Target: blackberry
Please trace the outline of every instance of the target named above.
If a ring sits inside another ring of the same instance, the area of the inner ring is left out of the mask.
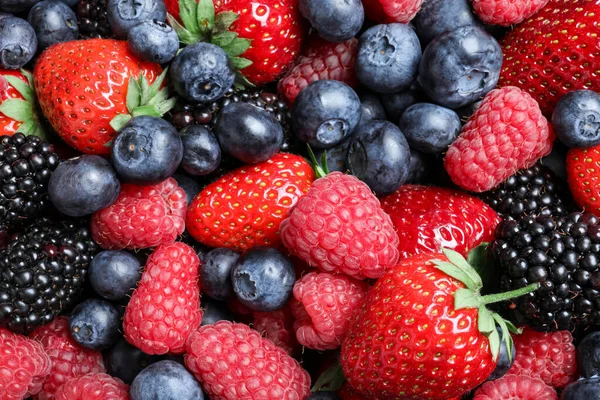
[[[534,292],[514,300],[507,310],[508,317],[517,324],[529,324],[535,329],[543,331],[584,329],[600,325],[600,270],[597,263],[600,258],[600,219],[593,214],[576,212],[560,218],[549,216],[526,216],[518,221],[507,219],[497,226],[496,237],[490,248],[500,265],[501,274],[500,285],[502,291],[520,288],[535,282],[541,282],[541,288]]]
[[[54,153],[53,146],[36,136],[25,136],[20,133],[10,136],[0,136],[0,232],[11,229],[34,217],[38,216],[49,204],[47,189],[48,182],[52,172],[59,165],[59,156]]]
[[[57,315],[77,301],[85,280],[88,266],[98,249],[91,237],[88,220],[71,220],[53,221],[42,217],[31,224],[9,241],[6,247],[0,251],[0,326],[5,326],[14,332],[27,333],[39,326],[50,322]]]
[[[82,39],[97,38],[109,38],[114,37],[108,21],[107,14],[107,5],[110,0],[81,0],[77,5],[75,10],[78,22],[79,34]]]

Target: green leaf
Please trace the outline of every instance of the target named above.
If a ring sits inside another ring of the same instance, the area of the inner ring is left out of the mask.
[[[32,88],[34,87],[34,83],[33,74],[28,71],[24,69],[21,69],[20,71],[26,78],[30,87]]]
[[[154,116],[158,117],[159,116],[155,106],[153,105],[144,105],[146,106],[141,106],[133,110],[132,111],[132,115],[133,117],[144,116]]]
[[[147,104],[143,104],[146,105],[152,105],[154,106],[162,102],[166,101],[169,97],[169,95],[168,90],[164,89],[162,90],[161,90],[154,96],[149,100]]]
[[[450,249],[444,248],[443,251],[444,255],[448,258],[448,260],[467,274],[472,282],[473,282],[474,286],[467,285],[469,288],[475,291],[481,289],[483,286],[480,276],[476,272],[462,255],[455,251]],[[468,282],[463,282],[466,284]]]
[[[198,6],[195,0],[179,0],[180,14],[180,18],[184,25],[187,30],[193,34],[197,34],[201,33],[198,23],[197,14]]]
[[[490,346],[490,349],[493,357],[493,361],[496,361],[498,357],[500,350],[500,338],[499,334],[495,328],[489,335],[488,338]]]
[[[224,33],[219,33],[212,36],[211,43],[220,47],[224,47],[229,45],[230,44],[238,37],[237,33],[231,32],[222,32]]]
[[[169,68],[168,67],[163,70],[163,71],[155,80],[150,87],[149,95],[149,99],[153,98],[159,93],[168,73]]]
[[[35,102],[35,94],[33,88],[24,81],[16,76],[10,75],[3,75],[3,76],[11,86],[12,86],[23,96],[26,101],[31,102]]]
[[[523,330],[521,328],[517,328],[511,321],[505,320],[504,320],[507,327],[510,332],[516,334],[522,334]]]
[[[235,12],[229,11],[225,11],[216,15],[214,25],[214,32],[219,33],[228,31],[230,27],[239,17]]]
[[[34,119],[34,111],[31,103],[21,99],[16,99],[12,98],[3,101],[0,105],[0,112],[10,118],[20,122],[25,122]]]
[[[502,333],[502,337],[501,338],[505,345],[508,352],[509,361],[513,360],[512,359],[512,353],[511,351],[513,343],[512,342],[512,338],[508,327],[505,320],[497,313],[491,313],[494,319],[500,328]]]
[[[479,308],[481,305],[478,294],[468,289],[461,288],[456,291],[454,295],[455,301],[455,309],[474,308]]]
[[[248,81],[244,75],[238,70],[236,70],[234,84],[235,88],[239,89],[243,89],[248,87],[252,87],[256,86],[249,81]]]
[[[158,103],[155,107],[159,116],[161,117],[171,110],[176,104],[177,102],[177,97],[173,97],[165,101]]]
[[[473,289],[477,286],[476,284],[467,273],[456,265],[450,262],[441,261],[441,260],[436,259],[432,261],[436,267],[443,272],[455,279],[463,283],[472,291],[476,290],[478,289]]]
[[[176,32],[178,36],[181,43],[188,45],[196,43],[201,41],[205,38],[199,33],[194,34],[184,27],[172,16],[168,13],[167,18],[171,26]]]
[[[127,108],[130,112],[135,108],[139,107],[141,98],[141,90],[140,86],[138,82],[135,78],[131,77],[129,79],[127,94],[126,99],[126,104]]]
[[[131,120],[132,116],[129,114],[118,114],[110,121],[110,125],[114,130],[118,132]]]
[[[225,46],[221,46],[224,51],[231,57],[236,57],[243,54],[249,48],[251,43],[250,40],[237,37],[232,42]]]
[[[199,0],[197,8],[197,21],[200,31],[209,34],[213,30],[215,21],[215,12],[214,5],[212,0]]]
[[[336,362],[336,363],[327,369],[319,376],[311,389],[312,392],[323,391],[323,390],[332,391],[337,391],[344,385],[345,379],[342,368],[340,364]]]
[[[244,58],[236,57],[231,57],[230,59],[232,64],[235,69],[242,69],[252,65],[252,61],[249,60]]]
[[[145,75],[141,74],[139,79],[138,82],[141,92],[140,104],[143,105],[143,104],[147,104],[148,102],[151,98],[151,87],[149,84],[148,80]]]
[[[488,334],[496,330],[496,325],[493,317],[491,312],[484,306],[480,306],[478,309],[478,330],[484,334]]]

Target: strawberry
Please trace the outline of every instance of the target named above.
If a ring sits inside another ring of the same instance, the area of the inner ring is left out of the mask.
[[[84,153],[105,155],[110,153],[110,148],[107,144],[115,137],[118,130],[134,115],[146,115],[161,116],[173,107],[175,102],[174,98],[169,99],[165,89],[159,90],[165,77],[159,65],[140,61],[128,51],[127,42],[108,39],[93,39],[89,40],[65,42],[48,48],[39,58],[34,69],[34,81],[41,108],[52,126],[66,143]]]
[[[537,290],[539,283],[512,292],[483,296],[479,295],[483,285],[480,277],[461,255],[452,250],[445,249],[443,254],[419,254],[403,261],[380,278],[370,290],[362,306],[357,313],[342,347],[340,361],[345,375],[352,387],[362,394],[380,400],[401,398],[439,400],[460,396],[483,382],[496,367],[501,340],[511,349],[513,345],[509,331],[518,332],[514,326],[486,308],[486,304],[507,300]],[[496,324],[501,328],[502,334],[497,331]]]
[[[0,135],[11,135],[17,132],[21,132],[26,135],[33,134],[42,137],[44,133],[37,115],[37,101],[33,87],[33,77],[30,72],[23,70],[19,71],[11,70],[0,70]]]
[[[595,147],[580,149],[570,149],[567,155],[566,166],[569,187],[574,200],[585,211],[600,215],[600,145]]]
[[[257,245],[277,246],[280,242],[279,233],[280,224],[287,216],[289,211],[308,190],[314,179],[314,174],[308,162],[299,156],[283,153],[279,153],[266,162],[240,168],[225,175],[202,190],[193,201],[188,210],[186,226],[189,233],[198,241],[211,247],[226,247],[238,250],[246,250]]]
[[[558,100],[569,91],[580,89],[600,91],[600,76],[597,72],[600,68],[600,61],[597,57],[600,47],[597,37],[600,32],[597,21],[600,10],[600,2],[585,0],[550,0],[540,11],[519,25],[507,35],[503,42],[504,62],[499,82],[501,86],[518,86],[533,96],[538,102],[544,114],[550,116]]]

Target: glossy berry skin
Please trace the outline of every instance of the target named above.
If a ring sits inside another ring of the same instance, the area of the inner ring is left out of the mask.
[[[49,197],[55,207],[62,213],[68,216],[79,217],[92,214],[105,208],[114,203],[120,194],[121,184],[111,164],[104,158],[94,155],[84,155],[61,162],[51,176],[48,186]]]
[[[556,106],[552,115],[552,127],[558,139],[567,146],[573,148],[585,148],[595,146],[600,144],[600,95],[593,91],[587,90],[577,90],[569,93],[562,97]]]
[[[193,124],[183,129],[180,134],[183,145],[183,156],[181,164],[182,168],[191,175],[202,176],[209,174],[214,171],[219,167],[221,160],[221,149],[215,136],[210,130],[205,127]]]
[[[186,344],[185,365],[202,384],[204,391],[210,398],[226,400],[251,400],[261,398],[270,400],[281,399],[303,399],[310,394],[310,377],[297,361],[288,355],[285,351],[268,340],[261,337],[259,333],[246,325],[221,321],[216,324],[202,327],[192,334]]]
[[[477,330],[477,309],[454,309],[454,292],[465,286],[434,267],[432,261],[436,259],[445,260],[445,255],[420,254],[403,261],[383,275],[369,291],[365,300],[357,313],[342,347],[340,361],[346,377],[351,386],[364,395],[379,399],[393,399],[401,392],[408,398],[446,399],[459,396],[483,382],[495,368],[488,339]]]
[[[420,62],[418,81],[423,90],[430,99],[445,107],[455,109],[477,101],[493,89],[497,85],[503,58],[500,46],[496,40],[482,28],[475,26],[465,26],[442,34],[433,40],[426,48]]]
[[[490,92],[468,122],[464,126],[459,137],[450,147],[444,160],[445,168],[454,183],[466,190],[480,192],[492,189],[519,170],[531,167],[538,159],[550,153],[554,138],[554,134],[534,99],[530,95],[515,87],[504,87]]]
[[[141,185],[152,185],[157,184],[172,176],[178,167],[183,157],[183,146],[181,138],[173,125],[161,118],[149,116],[139,116],[133,118],[123,127],[114,141],[111,152],[111,159],[115,170],[123,182]]]
[[[484,242],[489,242],[494,239],[496,226],[500,223],[500,218],[494,210],[480,200],[465,193],[444,188],[415,185],[405,185],[396,192],[382,199],[382,208],[390,217],[399,238],[400,259],[404,259],[416,254],[421,254],[431,252],[439,252],[444,248],[452,249],[466,256],[471,249]]]
[[[598,196],[600,193],[600,175],[596,174],[597,169],[600,165],[600,145],[585,149],[572,149],[568,152],[567,157],[566,165],[569,188],[574,199],[578,206],[590,212],[600,216],[600,200]]]
[[[41,0],[2,0],[0,3],[0,11],[11,13],[26,11]]]
[[[582,379],[571,384],[563,391],[561,396],[561,400],[573,400],[584,399],[595,400],[600,399],[600,377],[594,377],[592,378]]]
[[[214,132],[223,152],[247,164],[254,164],[266,161],[278,152],[282,144],[284,137],[282,127],[272,114],[251,104],[240,102],[235,102],[229,104],[222,109]]]
[[[177,399],[180,400],[204,400],[205,398],[199,383],[185,367],[177,362],[168,360],[164,360],[153,364],[142,371],[134,380],[130,390],[131,400]]]
[[[253,312],[252,327],[264,337],[270,340],[276,345],[282,348],[289,354],[293,356],[301,348],[295,336],[294,324],[295,320],[290,307],[285,307],[275,311],[269,312]]]
[[[356,73],[359,81],[373,91],[381,93],[395,93],[407,88],[416,79],[422,54],[419,40],[415,32],[409,25],[397,23],[372,26],[360,36],[356,64]]]
[[[110,206],[94,214],[92,220],[92,238],[105,249],[138,249],[154,247],[164,243],[172,243],[185,230],[186,198],[184,190],[178,187],[174,179],[170,178],[154,186],[139,186],[125,183],[117,200]]]
[[[457,137],[461,129],[461,120],[457,113],[452,110],[430,103],[417,103],[405,110],[400,119],[399,126],[411,147],[426,154],[431,154],[435,155],[445,152]]]
[[[390,121],[397,123],[400,119],[404,111],[414,104],[418,103],[420,99],[423,95],[417,85],[413,84],[408,88],[397,93],[384,94],[380,95],[381,102],[385,109]]]
[[[338,171],[344,173],[348,171],[347,158],[348,151],[350,144],[350,140],[348,139],[330,148],[326,149],[313,149],[313,151],[317,160],[321,160],[324,153],[325,154],[327,166],[330,172]]]
[[[378,195],[385,195],[393,192],[405,183],[408,177],[411,156],[408,142],[398,127],[390,122],[375,120],[359,126],[355,131],[350,141],[347,157],[347,164],[352,174],[368,185],[370,189]]]
[[[228,248],[219,248],[209,251],[204,258],[200,274],[200,281],[203,292],[215,300],[225,300],[233,294],[233,290],[231,280],[231,272],[238,260],[239,254]]]
[[[353,38],[360,30],[364,21],[364,11],[362,2],[358,0],[351,0],[346,2],[340,2],[333,0],[299,0],[299,9],[302,16],[308,20],[314,29],[318,32],[321,37],[330,42],[343,42]]]
[[[140,0],[133,2],[126,0],[109,0],[107,6],[107,16],[111,29],[117,38],[123,39],[127,38],[128,32],[135,26],[145,21],[156,20],[163,22],[166,20],[166,8],[163,0]]]
[[[108,348],[115,344],[120,336],[121,324],[121,316],[118,308],[109,301],[91,298],[83,301],[77,305],[71,313],[69,320],[70,333],[73,339],[82,346],[91,349],[100,351]]]
[[[3,55],[0,58],[0,68],[7,69],[12,69],[16,70],[22,67],[32,59],[36,53],[38,46],[36,34],[32,26],[26,21],[20,18],[10,16],[0,19],[0,51]]]
[[[281,226],[281,235],[284,244],[290,252],[306,262],[311,266],[330,273],[343,273],[357,279],[378,278],[398,261],[398,238],[388,215],[384,213],[378,200],[366,184],[351,175],[345,175],[339,172],[333,172],[322,178],[316,180],[306,195],[301,199]],[[365,224],[360,221],[370,221]]]
[[[123,251],[106,250],[96,255],[92,261],[88,270],[88,275],[90,284],[96,293],[105,298],[112,301],[118,302],[126,300],[135,287],[141,275],[142,268],[138,259],[130,253]]]
[[[131,345],[123,337],[113,347],[104,352],[104,362],[106,367],[106,371],[112,376],[121,380],[129,385],[137,375],[145,368],[153,363],[161,360],[161,356],[151,355],[144,353],[139,349]]]
[[[473,6],[474,10],[478,17],[484,22],[488,24],[506,26],[517,24],[534,15],[543,7],[547,4],[549,0],[528,0],[520,2],[512,2],[504,0],[473,0]]]
[[[74,11],[66,4],[58,0],[44,0],[34,6],[29,12],[28,17],[28,21],[35,30],[38,41],[38,49],[43,50],[52,45],[58,43],[76,40],[78,35],[77,18]]]
[[[242,167],[227,174],[206,187],[194,200],[187,213],[187,230],[196,240],[211,247],[227,247],[239,252],[259,245],[275,246],[280,243],[279,226],[287,216],[289,211],[309,189],[314,179],[314,174],[310,166],[302,157],[284,153],[279,153],[266,162],[248,167]]]
[[[65,384],[58,389],[55,396],[55,400],[129,400],[129,387],[120,380],[104,373],[95,373],[69,379]]]
[[[177,34],[173,28],[161,21],[154,19],[140,23],[130,29],[127,38],[129,48],[134,55],[143,60],[164,64],[173,60],[179,49],[179,40]]]
[[[406,183],[417,184],[423,184],[427,182],[430,177],[433,168],[432,161],[429,157],[411,148],[411,160],[409,168],[409,174]]]
[[[51,360],[46,354],[42,345],[38,342],[16,334],[4,328],[0,328],[0,368],[2,372],[0,379],[0,397],[5,400],[20,400],[29,396],[37,394],[42,388],[42,384],[49,373],[51,369]]]
[[[585,336],[585,338],[581,341],[577,347],[577,354],[576,358],[580,375],[585,378],[589,378],[600,374],[600,332],[592,332]]]
[[[506,375],[512,366],[516,355],[516,351],[514,346],[512,345],[510,359],[506,344],[503,340],[500,346],[500,352],[498,356],[496,367],[489,377],[488,376],[487,381],[491,381],[499,379]],[[500,335],[501,333],[500,329],[497,328]]]
[[[334,146],[349,137],[360,121],[360,99],[353,89],[341,82],[333,80],[319,80],[312,83],[300,92],[292,108],[292,128],[297,138],[315,148],[324,149]]]
[[[416,31],[424,46],[441,34],[463,26],[474,25],[480,25],[471,8],[470,0],[428,0],[423,2],[421,8],[412,21]]]
[[[369,19],[378,23],[387,23],[396,22],[406,24],[410,22],[416,15],[424,1],[422,0],[366,0],[364,5],[366,14]]]
[[[378,96],[372,93],[367,93],[360,96],[361,102],[361,117],[359,125],[374,120],[386,120],[386,113],[385,109],[379,99]]]
[[[526,376],[509,375],[494,381],[485,383],[478,389],[475,392],[473,400],[491,400],[508,399],[506,398],[521,400],[559,400],[556,391],[552,388],[546,385],[540,380]]]

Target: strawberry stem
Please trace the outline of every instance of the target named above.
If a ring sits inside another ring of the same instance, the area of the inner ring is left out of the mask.
[[[307,149],[311,164],[315,173],[316,178],[321,178],[325,176],[329,173],[328,166],[327,168],[326,152],[324,152],[320,162],[317,159],[311,147],[307,143]]]
[[[484,305],[486,305],[504,301],[514,298],[516,298],[535,291],[540,288],[540,283],[534,283],[525,287],[502,293],[486,295],[479,298],[479,302]]]

